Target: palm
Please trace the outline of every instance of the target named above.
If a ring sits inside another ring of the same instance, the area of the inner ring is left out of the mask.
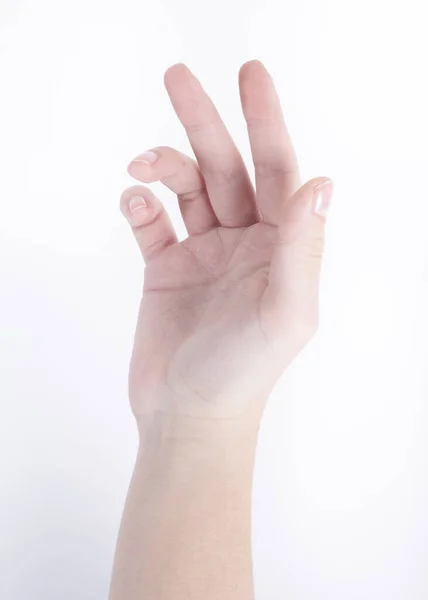
[[[263,294],[267,284],[275,234],[274,228],[261,222],[247,228],[228,229],[221,227],[185,240],[166,249],[159,258],[148,265],[145,272],[144,290],[136,336],[141,342],[135,344],[130,376],[137,389],[145,388],[146,397],[158,399],[163,390],[173,392],[179,403],[192,404],[192,410],[201,399],[212,405],[224,404],[232,412],[243,397],[247,400],[250,394],[259,395],[260,371],[263,365],[263,384],[271,383],[269,376],[275,374],[276,359],[262,323]],[[264,360],[257,361],[259,354]]]

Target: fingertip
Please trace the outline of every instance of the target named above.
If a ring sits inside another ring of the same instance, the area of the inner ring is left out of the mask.
[[[320,176],[322,177],[317,177],[311,180],[310,184],[315,188],[315,187],[323,185],[327,183],[333,184],[333,182],[331,178],[326,176]]]
[[[163,81],[166,88],[178,77],[185,73],[189,72],[188,67],[182,62],[178,62],[168,67],[164,74]]]
[[[316,214],[326,219],[329,208],[330,208],[333,194],[333,181],[329,178],[324,178],[320,181],[313,187],[313,209]]]
[[[253,72],[261,69],[267,72],[267,70],[263,62],[259,59],[252,59],[242,64],[239,70],[239,78],[240,80]]]
[[[135,179],[148,183],[151,183],[158,180],[153,171],[152,166],[142,161],[137,161],[133,160],[127,167],[127,171],[130,176]]]
[[[141,223],[146,221],[150,214],[153,208],[151,189],[141,186],[129,188],[122,193],[119,204],[120,210],[123,215],[133,227]]]
[[[309,198],[313,197],[317,194],[318,190],[323,188],[325,186],[332,186],[332,181],[329,177],[322,176],[314,178],[307,181],[298,188],[292,196],[291,198],[296,200],[299,204],[301,202],[306,203]]]

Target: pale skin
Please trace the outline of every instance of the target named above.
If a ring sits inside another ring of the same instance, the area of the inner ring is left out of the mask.
[[[319,286],[327,210],[332,194],[332,181],[319,176],[301,185],[298,163],[271,75],[260,61],[253,60],[243,64],[239,72],[239,91],[254,164],[255,187],[237,148],[214,105],[195,75],[183,64],[175,64],[165,71],[164,83],[174,109],[189,138],[195,159],[165,145],[150,149],[156,160],[149,165],[144,154],[137,156],[127,168],[131,176],[144,183],[160,181],[176,194],[188,237],[180,243],[163,205],[147,186],[133,185],[122,193],[120,209],[129,222],[145,262],[144,284],[129,373],[129,397],[141,441],[121,524],[112,573],[110,600],[249,600],[254,597],[251,550],[251,489],[258,430],[268,396],[281,375],[317,331]],[[143,198],[147,206],[138,206],[138,198]]]

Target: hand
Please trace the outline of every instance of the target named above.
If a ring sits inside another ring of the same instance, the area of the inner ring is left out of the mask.
[[[317,177],[301,186],[298,165],[272,78],[259,60],[244,63],[239,72],[240,99],[247,125],[255,171],[255,190],[240,154],[211,100],[198,80],[184,64],[173,65],[165,72],[164,83],[175,111],[189,138],[196,160],[170,147],[160,146],[135,158],[127,170],[136,179],[145,183],[159,180],[176,194],[189,238],[179,242],[167,213],[159,200],[147,186],[135,185],[124,191],[120,203],[122,212],[128,219],[146,264],[143,291],[129,373],[129,392],[132,409],[137,417],[158,412],[211,418],[233,418],[263,407],[277,379],[317,331],[319,280],[324,241],[325,215],[332,194],[332,181],[325,177]]]

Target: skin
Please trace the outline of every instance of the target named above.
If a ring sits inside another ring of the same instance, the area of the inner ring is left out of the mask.
[[[152,148],[157,160],[148,165],[139,154],[127,168],[131,176],[142,183],[160,181],[176,194],[188,237],[180,243],[164,207],[148,186],[133,185],[123,192],[119,205],[131,228],[146,264],[143,289],[129,373],[129,398],[140,436],[140,447],[120,529],[110,592],[110,600],[216,598],[239,600],[252,598],[250,518],[252,476],[258,428],[268,396],[280,376],[318,329],[318,297],[327,207],[333,190],[328,177],[317,177],[301,185],[298,164],[272,78],[260,60],[246,62],[239,70],[239,91],[254,163],[255,181],[254,187],[242,158],[213,103],[194,74],[182,63],[171,66],[164,74],[164,84],[176,114],[185,129],[196,159],[166,145]],[[148,205],[131,211],[130,198],[142,196]],[[315,212],[321,197],[325,209]]]
[[[143,295],[140,308],[130,369],[130,400],[135,415],[149,414],[157,410],[182,414],[226,418],[246,412],[254,397],[265,397],[290,362],[315,333],[318,325],[318,286],[323,247],[325,218],[312,212],[312,190],[315,184],[329,179],[317,177],[301,187],[298,165],[271,76],[260,61],[248,61],[239,71],[239,85],[242,108],[246,120],[255,169],[256,191],[241,156],[212,102],[197,79],[184,64],[172,65],[164,75],[165,86],[177,115],[186,130],[196,160],[172,148],[163,146],[152,149],[159,157],[152,166],[135,159],[127,169],[135,179],[145,182],[160,181],[175,192],[189,237],[179,243],[165,208],[147,186],[136,185],[127,189],[121,197],[121,210],[128,219],[146,264]],[[149,205],[131,213],[127,202],[134,195],[142,195]]]

